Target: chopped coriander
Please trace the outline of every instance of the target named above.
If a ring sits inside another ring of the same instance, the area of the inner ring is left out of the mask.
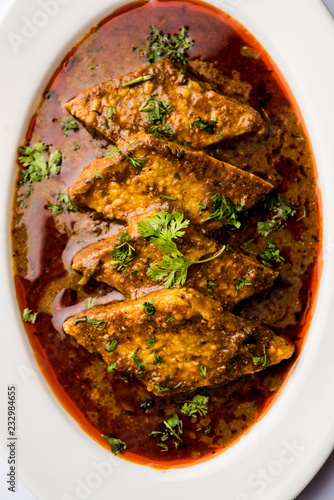
[[[23,321],[26,322],[35,323],[37,317],[37,313],[33,313],[30,309],[26,308],[27,309],[22,310]]]
[[[138,355],[138,352],[140,348],[138,347],[134,352],[132,356],[132,358],[137,369],[141,372],[145,371],[145,363],[141,360],[140,359]]]
[[[203,213],[207,210],[207,206],[206,203],[202,202],[200,202],[198,203],[199,207],[199,215],[203,215]]]
[[[97,66],[95,63],[94,65],[90,65],[89,68],[91,70],[95,69]]]
[[[105,349],[107,352],[111,352],[117,348],[118,342],[115,338],[112,338],[109,343],[105,348]]]
[[[76,145],[74,149],[77,150],[79,150],[81,147],[81,145],[77,144]]]
[[[105,321],[101,319],[87,318],[87,321],[90,325],[95,327],[96,328],[100,326],[101,326],[100,334],[103,331],[106,326],[106,322]]]
[[[164,363],[163,357],[162,359],[158,354],[157,356],[156,351],[154,348],[153,353],[155,359],[154,364],[157,364],[159,368],[161,364]]]
[[[207,280],[207,281],[206,285],[205,285],[208,292],[208,293],[212,293],[213,292],[213,288],[219,285],[214,281],[210,280]]]
[[[51,202],[50,201],[47,205],[48,210],[52,211],[53,213],[58,214],[69,212],[78,212],[79,208],[75,205],[73,205],[68,195],[63,193],[59,193],[56,195],[56,199],[60,201],[60,204],[55,204]]]
[[[44,160],[44,156],[48,149],[48,147],[42,141],[35,143],[33,148],[27,146],[19,148],[18,151],[22,156],[19,157],[19,160],[22,164],[26,168],[22,170],[23,183],[30,184],[34,182],[38,182],[52,174],[57,174],[61,171],[62,155],[61,150],[56,150],[51,153],[47,162]]]
[[[169,450],[168,446],[164,443],[158,443],[157,445],[162,448],[161,451],[163,452],[167,452]]]
[[[208,426],[204,432],[205,435],[210,434],[211,430],[211,426]]]
[[[92,308],[93,306],[93,299],[94,298],[90,297],[88,303],[88,309]]]
[[[203,120],[199,117],[198,116],[195,120],[190,122],[191,127],[195,126],[205,131],[210,134],[214,134],[216,130],[218,120],[217,118],[210,120]]]
[[[154,64],[158,58],[168,56],[170,60],[183,65],[187,64],[188,60],[188,52],[194,43],[188,36],[188,32],[186,28],[181,28],[178,34],[171,36],[168,33],[164,34],[162,30],[152,25],[151,24],[149,31],[150,33],[147,39],[148,43],[146,49],[147,50],[142,53],[147,55],[147,64]],[[138,53],[138,48],[135,49]]]
[[[155,313],[155,309],[153,304],[154,300],[153,298],[152,298],[147,301],[143,303],[143,307],[146,314],[151,315],[153,315]]]
[[[174,197],[163,195],[159,195],[160,198],[167,199],[172,201],[176,201],[179,199]]]
[[[280,255],[280,251],[273,242],[272,240],[268,240],[267,246],[266,250],[262,251],[258,255],[262,261],[263,264],[268,267],[273,267],[273,262],[276,262],[281,264],[285,262],[285,259]]]
[[[84,323],[87,322],[87,316],[82,316],[77,318],[76,318],[73,323],[73,325],[76,325],[80,323]]]
[[[241,289],[246,286],[254,286],[252,282],[246,277],[244,277],[240,279],[235,283],[235,289],[239,291]]]
[[[254,239],[255,238],[251,239],[241,245],[244,246],[245,248],[249,248],[252,243],[253,243]]]
[[[119,154],[123,157],[121,158],[127,159],[132,166],[136,169],[138,169],[142,168],[145,164],[145,160],[143,159],[138,158],[134,158],[131,156],[126,155],[123,153],[118,149],[114,147],[110,148],[109,147],[108,157],[112,158],[117,155]]]
[[[126,450],[127,446],[127,444],[121,440],[120,439],[112,438],[109,437],[105,435],[101,434],[102,437],[107,441],[111,448],[111,452],[116,455],[117,453],[121,454]]]
[[[69,120],[70,119],[60,119],[62,120],[57,120],[59,124],[60,124],[65,136],[68,136],[70,130],[77,130],[79,129],[79,125],[77,121],[73,119]]]
[[[166,323],[169,323],[174,321],[174,317],[172,316],[168,316],[167,320],[166,318]]]
[[[116,363],[117,362],[113,363],[107,366],[109,367],[107,368],[108,372],[113,373],[116,371]]]
[[[119,272],[124,272],[130,262],[134,259],[135,255],[135,250],[129,243],[130,239],[128,235],[127,231],[123,231],[123,232],[119,238],[116,246],[112,250],[112,255],[114,260],[110,263],[113,265],[111,269],[115,269]]]
[[[102,124],[102,125],[104,128],[105,129],[109,128],[108,127],[108,123],[106,118],[103,123]]]
[[[164,392],[172,390],[171,389],[167,387],[163,387],[153,384],[152,385],[156,391],[157,393]]]
[[[204,366],[200,365],[199,368],[199,372],[201,376],[206,377],[207,375],[207,370],[206,366]]]
[[[155,343],[155,336],[152,336],[146,343],[146,349],[148,349],[152,347]]]
[[[284,224],[289,217],[293,217],[296,213],[296,208],[290,204],[285,201],[281,196],[276,193],[270,194],[264,199],[263,205],[264,209],[269,211],[271,215],[271,219],[264,221],[259,221],[257,224],[257,230],[260,235],[267,237],[271,232],[281,230],[284,226]]]
[[[146,75],[140,76],[132,80],[121,84],[122,87],[125,87],[130,86],[135,84],[140,83],[144,81],[147,81],[153,78],[153,74],[150,74]]]
[[[100,179],[104,179],[104,176],[98,172],[97,168],[95,166],[94,172],[95,170],[95,175],[88,180],[91,181]]]
[[[237,229],[241,228],[241,223],[239,218],[247,215],[247,211],[243,205],[238,204],[234,203],[232,199],[226,197],[216,192],[211,198],[212,205],[209,209],[210,213],[209,217],[204,221],[213,220],[219,220],[223,226],[230,230]]]
[[[181,408],[181,412],[186,415],[191,417],[196,415],[197,413],[201,416],[206,416],[208,412],[208,407],[207,405],[209,401],[209,397],[197,394],[198,395],[195,395],[191,401],[187,401],[183,402],[183,404]]]
[[[76,243],[81,246],[83,248],[85,245],[85,241],[83,240],[79,241]]]
[[[113,114],[117,115],[116,114],[116,109],[112,106],[110,106],[108,110],[107,117],[108,119],[112,119]]]
[[[268,361],[265,347],[264,346],[263,351],[264,352],[263,356],[258,357],[254,356],[252,356],[253,363],[256,364],[261,364],[264,368],[267,364],[267,360]]]
[[[158,98],[154,95],[147,98],[140,106],[139,111],[147,113],[147,122],[152,125],[148,131],[149,134],[152,134],[161,139],[164,135],[173,135],[176,133],[165,123],[167,115],[168,115],[172,112],[173,108],[167,100],[162,100]]]
[[[296,222],[298,222],[304,218],[306,217],[306,209],[304,205],[302,208],[303,209],[303,213],[302,216],[297,219]]]

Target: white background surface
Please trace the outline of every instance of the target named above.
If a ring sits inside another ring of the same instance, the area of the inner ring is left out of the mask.
[[[299,495],[297,500],[334,500],[334,453],[332,453],[327,462],[306,489]],[[36,500],[34,496],[30,493],[20,481],[18,481],[17,490],[15,494],[8,492],[6,484],[6,475],[8,471],[8,467],[3,458],[0,455],[0,500],[7,500],[11,499],[16,500]],[[7,5],[11,3],[11,0],[0,0],[0,18]],[[324,0],[324,1],[334,16],[334,0]],[[0,391],[1,397],[5,397],[5,386]],[[1,74],[1,78],[5,77],[5,74],[2,70]],[[148,500],[151,500],[150,494],[148,491]],[[1,64],[1,52],[0,55],[0,68]],[[18,468],[19,466],[19,456],[18,458]],[[40,500],[48,500],[46,499],[37,499]],[[226,498],[223,500],[231,500]],[[1,422],[4,421],[2,417]],[[1,423],[0,425],[5,425]]]

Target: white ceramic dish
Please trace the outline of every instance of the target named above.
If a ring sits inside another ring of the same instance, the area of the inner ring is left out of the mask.
[[[245,500],[287,500],[295,498],[315,474],[332,450],[334,442],[334,362],[333,310],[334,298],[334,218],[330,216],[334,212],[333,127],[334,35],[332,19],[320,0],[228,0],[211,2],[235,18],[255,36],[271,56],[285,77],[301,109],[312,143],[319,174],[319,184],[322,194],[324,225],[324,263],[317,304],[305,347],[295,370],[274,406],[252,430],[226,452],[205,463],[183,469],[161,472],[124,461],[110,454],[83,432],[57,401],[38,369],[18,312],[11,270],[10,239],[10,213],[13,185],[16,172],[16,149],[22,142],[29,120],[50,77],[70,48],[97,22],[105,17],[124,2],[113,0],[41,0],[37,1],[13,0],[0,25],[1,69],[0,90],[2,116],[0,128],[1,154],[0,215],[1,300],[0,305],[2,328],[0,375],[3,389],[0,404],[1,415],[6,415],[6,386],[16,384],[18,394],[18,464],[20,476],[39,500],[78,500],[91,498],[103,500],[112,496],[126,500],[132,498],[147,500],[158,495],[161,500],[175,498]],[[1,436],[2,455],[7,456],[5,436]],[[31,21],[35,27],[29,30],[24,19]]]

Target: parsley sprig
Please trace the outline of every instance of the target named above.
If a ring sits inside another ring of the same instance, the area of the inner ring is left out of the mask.
[[[23,321],[26,322],[35,323],[37,317],[37,313],[33,313],[33,311],[27,308],[23,310],[22,309],[22,313]]]
[[[158,445],[163,449],[160,451],[168,451],[168,446],[164,443],[171,438],[174,438],[173,442],[175,447],[177,449],[182,441],[183,429],[183,422],[175,412],[168,420],[164,420],[163,423],[166,428],[162,431],[154,431],[150,433],[150,436],[156,437],[161,435]]]
[[[77,121],[73,119],[70,120],[66,119],[61,119],[56,121],[60,124],[65,136],[67,137],[69,135],[69,131],[72,130],[77,130],[79,129],[79,125]]]
[[[196,415],[197,413],[201,416],[206,416],[208,412],[208,407],[207,405],[209,401],[209,397],[198,394],[194,396],[192,400],[183,402],[183,406],[181,408],[181,412],[186,415],[191,417]]]
[[[133,167],[134,168],[139,170],[141,168],[145,165],[145,160],[143,159],[137,158],[133,158],[132,156],[124,154],[122,151],[115,147],[111,147],[108,151],[108,157],[112,158],[117,155],[120,154],[123,158],[128,160],[129,162]]]
[[[101,434],[102,437],[107,441],[111,448],[111,452],[116,455],[117,453],[121,454],[126,450],[127,446],[127,444],[121,440],[119,439],[109,437],[105,435]]]
[[[23,156],[19,156],[19,160],[22,164],[26,168],[22,170],[23,183],[31,184],[35,182],[40,182],[43,178],[47,178],[50,174],[59,174],[61,170],[62,154],[60,150],[53,151],[49,156],[48,162],[43,159],[49,147],[41,141],[34,144],[34,149],[28,146],[20,147],[17,151]]]
[[[237,229],[241,228],[241,223],[240,218],[247,216],[247,211],[243,205],[234,203],[233,200],[218,193],[214,193],[211,198],[212,206],[209,208],[210,214],[205,221],[212,220],[219,220],[224,227],[230,230]]]
[[[147,55],[147,64],[151,64],[155,63],[157,59],[164,56],[168,56],[170,60],[183,65],[187,64],[188,60],[188,52],[194,43],[189,37],[187,28],[181,28],[178,33],[171,37],[168,33],[164,34],[162,30],[152,25],[151,24],[149,31],[150,33],[147,39],[148,43],[145,51],[138,51],[137,47],[132,48],[141,55]]]
[[[118,240],[118,244],[112,249],[112,254],[114,261],[111,262],[112,268],[117,270],[119,272],[124,272],[130,262],[134,259],[135,255],[135,249],[129,244],[130,238],[127,231],[123,231]]]
[[[185,233],[184,229],[189,226],[189,220],[183,220],[184,215],[177,211],[173,214],[166,211],[162,211],[151,217],[146,221],[138,223],[138,228],[143,237],[148,238],[150,242],[158,246],[164,255],[162,260],[151,265],[146,274],[154,281],[165,281],[165,288],[168,288],[185,284],[189,267],[194,264],[199,264],[210,261],[216,258],[225,250],[225,246],[217,253],[213,256],[200,261],[193,261],[189,260],[182,254],[173,240],[182,237]]]

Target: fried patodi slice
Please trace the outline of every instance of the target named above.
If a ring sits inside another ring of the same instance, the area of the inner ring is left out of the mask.
[[[209,209],[212,204],[212,196],[216,193],[223,195],[234,203],[248,209],[254,205],[273,188],[271,184],[254,175],[202,153],[159,139],[142,131],[133,136],[115,151],[115,147],[105,158],[97,158],[86,168],[68,190],[69,196],[74,204],[87,206],[108,216],[127,221],[132,217],[168,201],[169,205],[180,211],[194,223],[201,224],[207,229],[212,229],[212,222],[205,222],[210,214]]]
[[[128,299],[137,298],[155,290],[164,289],[164,282],[156,282],[146,275],[150,265],[162,259],[163,255],[157,246],[149,242],[137,233],[131,236],[127,243],[135,250],[125,268],[114,263],[113,251],[119,243],[121,234],[101,240],[86,247],[77,253],[73,259],[72,267],[88,278],[92,277],[99,281],[105,282],[119,291]],[[260,292],[271,288],[277,275],[275,271],[241,254],[227,250],[211,262],[190,266],[188,273],[187,285],[210,297],[220,301],[224,309],[230,310],[240,301]],[[215,240],[205,237],[191,226],[186,231],[185,236],[179,240],[178,247],[188,260],[198,260],[207,255],[216,252],[221,248]]]
[[[224,310],[219,303],[191,289],[175,288],[153,293],[134,301],[114,303],[94,307],[67,320],[63,326],[66,333],[75,337],[78,343],[91,352],[99,352],[109,366],[109,370],[132,373],[142,380],[148,390],[163,397],[192,390],[199,387],[220,385],[236,379],[243,375],[254,373],[291,357],[294,351],[293,345],[262,326],[256,326]]]
[[[206,90],[201,84],[184,75],[169,60],[164,60],[107,82],[97,84],[83,91],[65,105],[67,111],[84,122],[88,126],[95,128],[114,142],[127,139],[133,133],[142,130],[168,135],[174,140],[181,142],[190,142],[193,149],[201,149],[224,139],[232,138],[251,131],[263,129],[263,122],[257,111],[248,105],[240,104],[210,90]],[[153,109],[160,105],[160,109]]]

